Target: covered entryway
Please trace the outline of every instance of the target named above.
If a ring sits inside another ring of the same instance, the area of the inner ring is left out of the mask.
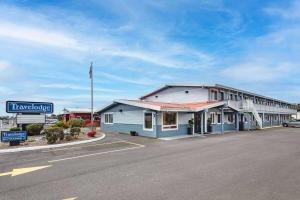
[[[198,133],[199,134],[201,133],[202,125],[202,121],[201,117],[202,113],[201,112],[197,112],[195,113],[194,114],[194,133]]]

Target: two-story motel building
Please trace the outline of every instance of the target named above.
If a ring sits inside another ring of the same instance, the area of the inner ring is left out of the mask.
[[[280,100],[268,97],[250,92],[221,85],[217,84],[213,85],[166,85],[150,93],[143,96],[137,100],[116,100],[111,104],[98,111],[101,116],[101,130],[105,132],[112,132],[129,133],[133,130],[142,136],[157,138],[184,135],[188,134],[188,128],[189,124],[193,126],[192,134],[218,133],[222,134],[227,131],[234,131],[256,129],[260,129],[266,127],[281,125],[282,122],[290,119],[292,115],[296,113],[296,105]]]

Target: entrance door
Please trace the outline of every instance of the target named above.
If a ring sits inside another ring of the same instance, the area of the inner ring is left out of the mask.
[[[199,112],[195,113],[194,114],[194,132],[197,133],[201,133],[201,113]]]
[[[243,117],[244,119],[244,114],[242,114],[240,115],[239,126],[239,131],[243,131],[244,129],[244,124]]]

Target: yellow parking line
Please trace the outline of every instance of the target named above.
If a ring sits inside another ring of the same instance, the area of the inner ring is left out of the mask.
[[[128,141],[123,140],[112,142],[107,143],[103,143],[90,145],[80,146],[75,147],[63,148],[56,149],[44,151],[41,152],[50,152],[59,151],[72,149],[76,149],[84,147],[87,147],[98,146],[111,144],[120,143],[126,143],[124,142],[128,143],[126,142]]]
[[[141,147],[145,147],[145,145],[140,144],[132,142],[126,141],[123,142],[125,143],[135,145]]]
[[[65,158],[55,160],[47,161],[50,163],[58,162],[62,161],[75,159],[80,158],[89,157],[93,156],[106,154],[110,153],[123,151],[137,149],[145,147],[143,146],[139,146],[135,147],[125,148],[113,150],[104,152],[100,152],[96,153],[83,155],[71,157]]]

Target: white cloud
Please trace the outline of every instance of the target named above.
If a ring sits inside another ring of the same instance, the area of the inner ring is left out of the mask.
[[[66,33],[63,33],[55,31],[33,27],[28,26],[19,24],[3,22],[0,22],[0,36],[3,37],[15,39],[23,41],[38,43],[38,44],[57,47],[74,49],[78,50],[82,50],[85,48],[81,46],[79,46],[79,42],[75,39],[71,37],[66,35]]]
[[[294,69],[292,65],[288,63],[274,64],[275,65],[261,61],[262,62],[249,61],[251,62],[245,62],[225,69],[221,71],[221,75],[230,79],[232,79],[245,82],[251,82],[256,81],[265,82],[272,81],[280,79],[287,78],[293,73],[293,69]]]
[[[113,74],[103,72],[99,73],[96,74],[106,78],[116,81],[128,83],[134,84],[145,85],[150,85],[154,83],[155,83],[155,81],[147,78],[138,79],[131,77],[133,78],[126,78],[126,76],[120,76]]]
[[[3,72],[8,69],[9,65],[9,63],[5,61],[0,60],[0,72]]]
[[[274,16],[278,16],[285,19],[290,20],[294,19],[299,20],[300,18],[300,2],[296,0],[294,0],[290,5],[286,4],[284,5],[288,5],[288,7],[282,6],[281,7],[275,6],[268,7],[264,9],[267,14]]]
[[[39,86],[42,88],[46,88],[59,89],[63,89],[80,90],[89,91],[90,89],[90,87],[86,87],[78,85],[68,84],[43,84]],[[105,88],[99,88],[95,86],[94,89],[94,91],[103,92],[120,92],[120,90],[111,89]]]

